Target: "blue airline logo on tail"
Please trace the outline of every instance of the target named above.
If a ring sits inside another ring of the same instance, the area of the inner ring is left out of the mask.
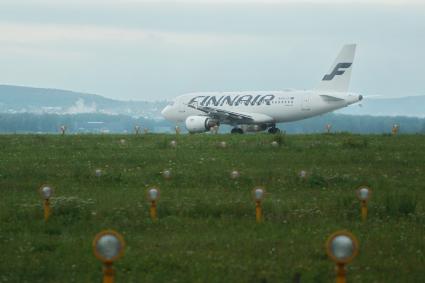
[[[332,80],[336,75],[340,75],[344,74],[345,70],[339,70],[341,69],[345,69],[349,68],[352,64],[353,63],[338,63],[330,74],[326,74],[323,78],[322,80]]]

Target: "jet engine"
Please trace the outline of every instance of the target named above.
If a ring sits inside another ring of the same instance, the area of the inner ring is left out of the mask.
[[[190,116],[186,118],[185,123],[186,129],[191,133],[200,133],[208,131],[213,127],[215,126],[219,126],[219,121],[210,118],[205,116]]]

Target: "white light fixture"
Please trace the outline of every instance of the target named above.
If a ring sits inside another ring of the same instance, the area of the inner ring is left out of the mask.
[[[371,193],[371,189],[369,187],[365,186],[361,186],[361,187],[357,189],[357,196],[359,200],[364,201],[368,201],[370,199]]]
[[[42,187],[41,185],[40,191],[41,197],[45,200],[46,200],[50,199],[54,192],[53,188],[51,186],[47,185],[43,185]]]
[[[256,187],[258,188],[254,188],[253,193],[253,194],[255,201],[259,202],[263,200],[264,198],[265,190],[262,188]]]
[[[329,237],[326,245],[327,249],[327,254],[332,260],[338,264],[345,264],[351,262],[358,253],[358,242],[354,235],[349,232],[345,231],[337,231]]]
[[[172,176],[171,170],[166,169],[166,170],[163,171],[162,174],[165,179],[170,179]]]
[[[157,201],[159,198],[160,194],[159,189],[155,188],[150,188],[148,191],[148,192],[147,196],[150,201]]]
[[[230,176],[232,179],[236,179],[240,177],[240,173],[238,171],[234,170],[232,171],[231,172]]]
[[[305,179],[307,176],[307,172],[305,170],[301,170],[299,173],[299,177],[303,179]]]
[[[103,235],[98,241],[96,247],[96,248],[99,253],[103,257],[107,260],[109,260],[117,256],[119,253],[121,249],[121,245],[118,239],[113,235]]]
[[[123,237],[117,232],[112,230],[107,230],[101,232],[97,234],[93,242],[93,250],[96,257],[100,260],[105,263],[111,263],[116,260],[122,256],[124,252],[125,244]]]
[[[341,260],[347,259],[353,255],[354,249],[353,241],[348,237],[344,235],[340,235],[340,236],[335,237],[332,242],[332,252],[335,257]]]

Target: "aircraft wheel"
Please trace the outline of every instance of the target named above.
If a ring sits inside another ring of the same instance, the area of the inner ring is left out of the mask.
[[[272,128],[269,128],[268,132],[271,134],[276,134],[281,132],[279,128],[275,127],[270,127]]]
[[[235,128],[237,127],[233,128],[231,131],[231,134],[243,134],[243,130],[240,128]]]

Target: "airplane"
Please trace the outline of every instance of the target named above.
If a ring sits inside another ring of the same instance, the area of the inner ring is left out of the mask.
[[[225,124],[233,126],[231,133],[257,132],[267,130],[272,134],[279,133],[280,129],[276,127],[277,123],[287,122],[305,119],[342,108],[362,100],[363,96],[359,94],[348,92],[352,66],[356,48],[356,44],[349,44],[344,46],[329,70],[315,89],[309,90],[258,91],[224,92],[199,92],[184,94],[177,97],[164,108],[161,113],[165,119],[178,123],[184,122],[189,133],[200,133],[209,131],[213,128]]]

